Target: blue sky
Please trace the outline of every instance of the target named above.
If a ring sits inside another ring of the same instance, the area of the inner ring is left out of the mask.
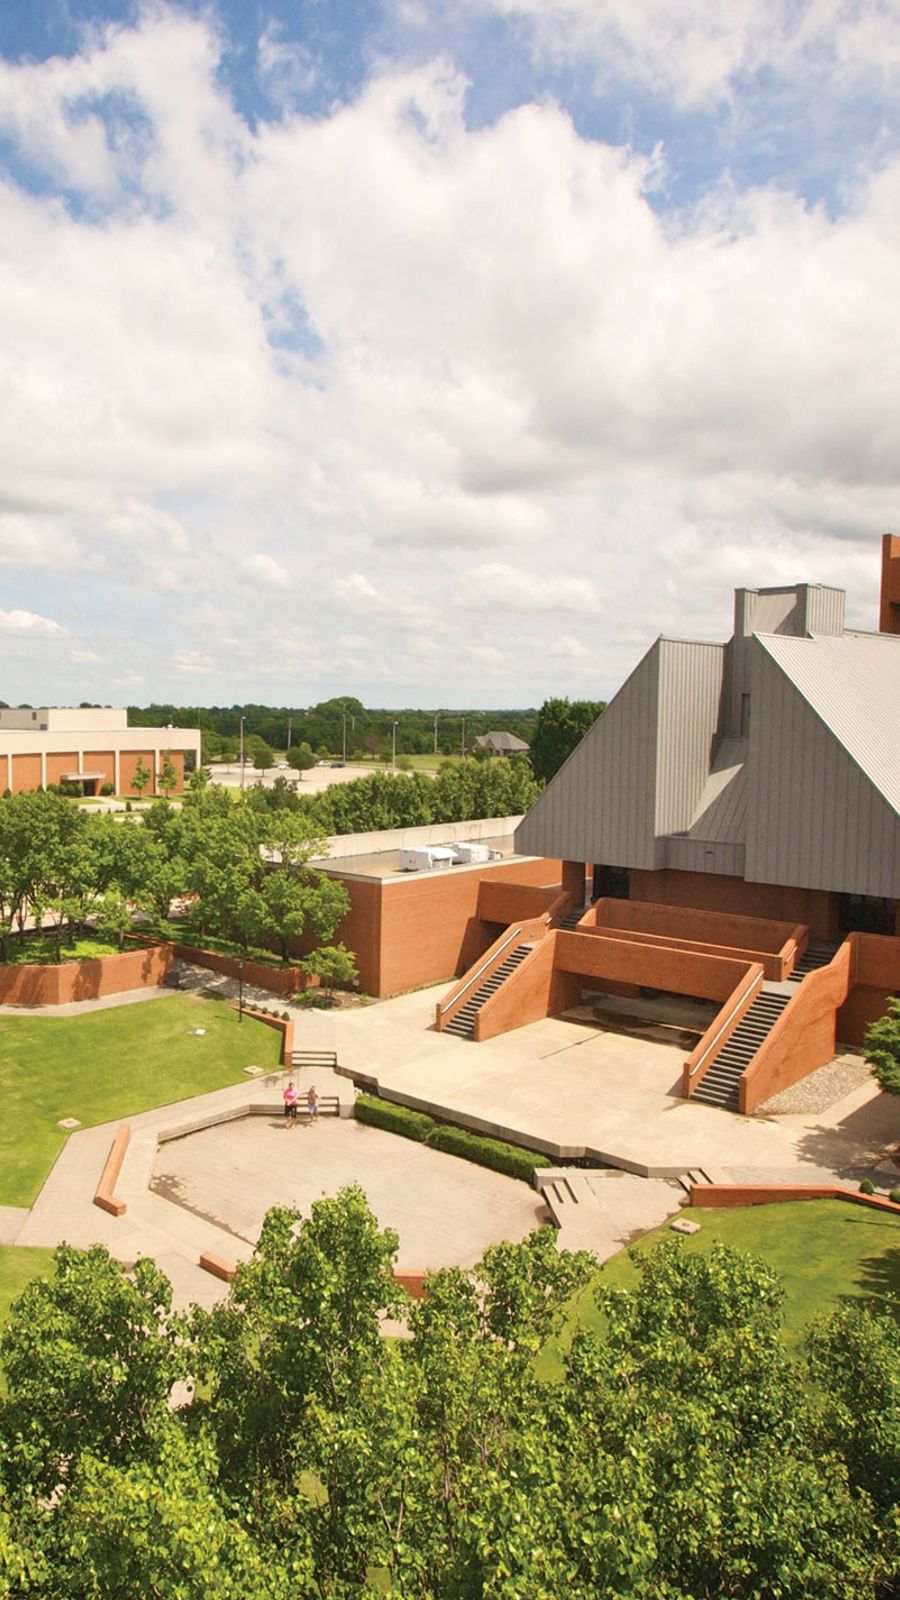
[[[342,691],[379,704],[520,705],[554,694],[609,696],[657,632],[726,637],[734,585],[818,580],[847,587],[851,621],[873,625],[880,532],[897,529],[900,366],[894,307],[900,272],[900,6],[889,0],[536,0],[222,0],[202,5],[6,0],[0,18],[0,699],[308,703]]]

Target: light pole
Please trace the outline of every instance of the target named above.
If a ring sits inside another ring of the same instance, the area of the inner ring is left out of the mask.
[[[392,724],[392,769],[396,772],[396,737],[397,723],[395,720]]]
[[[242,1023],[243,1017],[243,984],[244,962],[243,957],[240,957],[238,961],[239,993],[239,1023]]]
[[[434,755],[437,756],[438,752],[438,713],[435,711],[434,718]]]
[[[346,764],[347,751],[346,740],[346,710],[342,714],[342,761]]]
[[[287,722],[287,748],[291,749],[291,742],[292,720],[291,716],[289,714]]]
[[[463,714],[461,721],[461,757],[465,759],[465,717]]]
[[[240,718],[240,786],[243,791],[244,788],[244,718],[243,714]]]

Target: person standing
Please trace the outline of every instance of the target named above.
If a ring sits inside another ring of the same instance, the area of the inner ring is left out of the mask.
[[[284,1116],[290,1126],[295,1125],[297,1115],[298,1093],[291,1080],[283,1091]]]
[[[318,1093],[314,1085],[308,1089],[307,1096],[307,1109],[311,1120],[316,1121],[319,1110],[319,1098]]]

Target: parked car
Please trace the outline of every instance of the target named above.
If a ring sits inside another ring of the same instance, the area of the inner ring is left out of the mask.
[[[345,767],[346,763],[342,761],[332,761],[330,765],[332,769],[339,769]]]

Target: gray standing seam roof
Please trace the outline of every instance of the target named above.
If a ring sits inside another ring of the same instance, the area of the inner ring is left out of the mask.
[[[818,635],[810,638],[757,634],[756,639],[896,813],[900,814],[900,635],[846,633],[835,636]]]

